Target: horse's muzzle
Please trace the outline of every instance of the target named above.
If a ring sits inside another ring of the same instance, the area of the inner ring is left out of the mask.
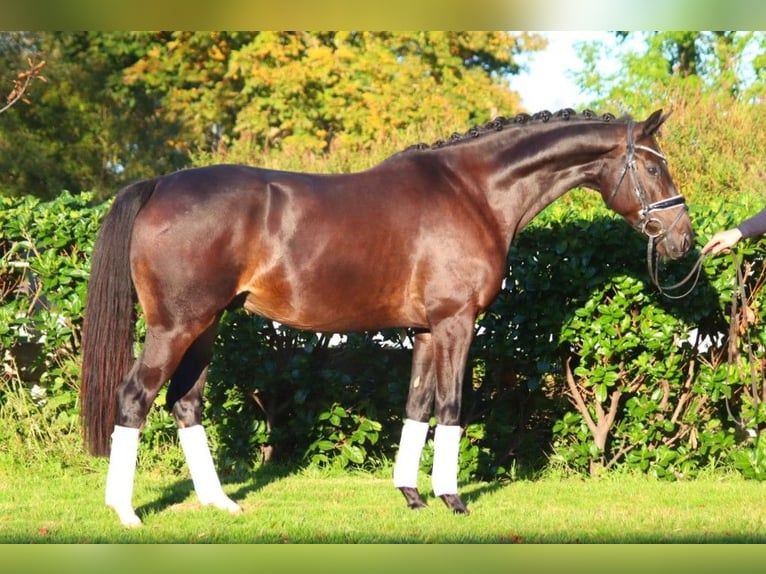
[[[692,231],[671,230],[672,231],[649,241],[654,241],[657,254],[664,258],[675,259],[679,259],[686,255],[694,247],[694,235]]]

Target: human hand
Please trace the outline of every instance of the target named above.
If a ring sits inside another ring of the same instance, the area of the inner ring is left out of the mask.
[[[709,253],[715,255],[728,250],[740,240],[743,235],[737,227],[716,233],[706,244],[702,249],[702,253],[705,254]]]

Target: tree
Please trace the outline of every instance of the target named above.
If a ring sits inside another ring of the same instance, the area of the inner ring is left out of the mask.
[[[101,195],[112,193],[125,181],[150,173],[154,170],[180,167],[188,159],[163,148],[156,136],[172,129],[161,116],[154,114],[154,102],[140,93],[131,92],[122,86],[121,70],[135,61],[140,47],[129,33],[108,34],[82,33],[20,33],[12,43],[6,34],[0,34],[0,74],[5,75],[29,57],[45,58],[47,83],[30,87],[36,106],[16,106],[5,115],[0,126],[0,195],[30,194],[46,198],[56,197],[62,190],[92,190]]]
[[[702,92],[720,96],[756,101],[763,97],[764,84],[766,36],[763,32],[721,31],[667,31],[663,32],[615,32],[618,45],[617,57],[619,64],[615,72],[603,72],[602,65],[609,59],[615,58],[615,47],[599,42],[578,45],[578,53],[585,65],[576,80],[581,89],[592,93],[600,104],[618,104],[627,111],[642,113],[654,106],[657,100],[668,99],[668,95],[675,92],[683,94]],[[628,40],[642,39],[643,48],[627,49]]]
[[[498,114],[509,115],[519,111],[519,97],[507,88],[506,77],[518,72],[517,55],[544,47],[544,40],[536,35],[492,32],[167,32],[82,32],[0,33],[0,75],[14,68],[30,54],[42,54],[47,61],[45,89],[35,85],[38,105],[14,108],[0,127],[0,194],[54,196],[62,190],[93,190],[98,198],[110,195],[126,182],[188,166],[194,154],[227,146],[247,151],[280,148],[326,154],[339,145],[364,150],[397,130],[427,122],[462,130]]]
[[[262,148],[281,147],[323,153],[338,145],[371,146],[388,132],[428,120],[456,126],[485,121],[498,113],[513,114],[519,107],[518,96],[508,90],[504,78],[519,71],[514,57],[523,51],[542,48],[544,40],[538,36],[479,32],[421,32],[403,33],[381,32],[262,32],[254,34],[212,34],[176,32],[169,36],[153,38],[145,57],[125,73],[130,83],[155,90],[167,111],[185,127],[186,146],[211,149],[220,144]]]

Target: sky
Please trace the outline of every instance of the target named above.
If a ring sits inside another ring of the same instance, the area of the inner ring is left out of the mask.
[[[579,92],[571,77],[572,72],[582,70],[582,65],[574,50],[574,44],[583,41],[614,41],[613,33],[605,31],[538,31],[533,33],[543,36],[550,42],[545,50],[532,53],[522,60],[528,70],[511,78],[510,88],[520,93],[523,105],[530,114],[542,110],[556,111],[560,109],[570,107],[578,110],[589,101],[587,96]]]

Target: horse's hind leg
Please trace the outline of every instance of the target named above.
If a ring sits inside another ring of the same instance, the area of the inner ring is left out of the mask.
[[[148,327],[143,351],[117,390],[117,407],[114,430],[112,436],[109,466],[106,483],[105,503],[117,512],[122,523],[127,526],[136,526],[142,524],[132,507],[132,498],[139,440],[139,431],[160,388],[171,376],[189,343],[186,334]]]
[[[116,511],[122,524],[126,526],[139,526],[141,522],[140,518],[136,515],[132,505],[133,488],[137,459],[139,439],[139,429],[119,425],[115,425],[111,438],[110,459],[106,482],[105,503]]]
[[[402,492],[409,507],[416,510],[426,506],[417,489],[417,479],[421,456],[429,428],[429,420],[433,407],[436,384],[436,375],[434,369],[432,335],[427,332],[416,333],[415,338],[410,386],[399,448],[394,469],[394,485]]]
[[[204,427],[201,425],[202,417],[203,391],[213,347],[217,325],[217,321],[190,346],[172,377],[167,396],[167,404],[179,426],[178,432],[179,440],[187,462],[197,496],[203,505],[210,505],[233,512],[238,512],[242,509],[224,493],[212,459]]]

